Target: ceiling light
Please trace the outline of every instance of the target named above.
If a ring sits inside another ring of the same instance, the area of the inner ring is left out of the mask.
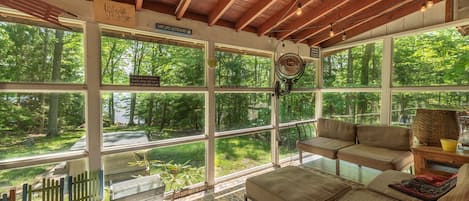
[[[420,9],[421,12],[425,12],[427,8],[426,4],[423,4]]]
[[[345,41],[347,39],[346,32],[344,31],[342,36],[342,40]]]
[[[332,28],[332,22],[330,25],[330,29],[329,36],[332,37],[335,35],[335,34]]]
[[[298,6],[296,11],[296,15],[300,16],[301,15],[303,11],[302,10],[302,4],[300,3],[298,3]]]
[[[432,0],[428,0],[426,4],[426,7],[429,8],[433,6],[433,4],[434,4]]]

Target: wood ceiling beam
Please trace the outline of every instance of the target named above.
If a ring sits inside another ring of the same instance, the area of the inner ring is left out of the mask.
[[[317,34],[325,31],[329,31],[330,27],[330,24],[335,24],[339,22],[350,18],[354,15],[363,11],[368,8],[386,0],[362,0],[360,1],[353,1],[349,2],[340,9],[333,10],[329,14],[313,24],[311,25],[316,25],[315,28],[310,29],[306,29],[292,36],[296,43],[302,42],[306,39],[312,37]]]
[[[236,0],[219,0],[214,8],[210,13],[208,17],[208,24],[209,26],[213,26],[219,19],[228,9],[235,1]]]
[[[303,28],[324,16],[332,10],[338,8],[346,3],[351,0],[327,0],[309,9],[305,13],[303,18],[292,23],[286,27],[282,27],[283,31],[279,32],[276,36],[278,40],[283,40],[292,34]]]
[[[337,36],[345,31],[348,37],[350,38],[348,31],[349,30],[364,23],[377,17],[380,15],[390,11],[403,5],[412,0],[386,0],[365,9],[361,12],[349,18],[340,21],[336,23],[333,23],[332,28]],[[317,45],[322,42],[328,40],[330,37],[329,33],[330,25],[320,32],[319,32],[313,36],[310,36],[309,44]]]
[[[182,18],[187,10],[191,2],[191,0],[180,0],[175,12],[176,16],[177,21],[178,20],[182,19]]]
[[[143,0],[135,0],[135,7],[137,11],[138,11],[142,10]]]
[[[246,12],[242,16],[237,22],[235,26],[236,31],[239,31],[246,27],[249,23],[250,23],[258,16],[268,8],[276,2],[276,0],[261,0],[257,2]]]
[[[260,36],[264,35],[287,20],[295,15],[298,3],[301,3],[302,7],[303,8],[315,1],[311,0],[301,0],[297,2],[297,0],[292,0],[291,2],[267,20],[261,25],[259,26],[258,31],[258,35]]]
[[[427,0],[411,0],[411,1],[401,6],[396,8],[389,12],[383,14],[373,19],[352,28],[347,31],[347,37],[352,37],[373,29],[390,22],[405,16],[413,13],[419,11],[421,7]],[[341,35],[337,34],[336,36],[322,43],[321,42],[321,47],[329,47],[338,43],[341,41]],[[435,4],[440,2],[443,0],[433,0]]]

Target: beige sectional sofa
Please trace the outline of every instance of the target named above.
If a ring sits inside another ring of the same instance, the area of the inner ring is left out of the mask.
[[[332,159],[336,159],[336,172],[339,176],[339,160],[343,160],[380,170],[400,170],[410,167],[413,163],[413,155],[411,151],[412,141],[411,129],[391,126],[357,125],[340,121],[320,118],[317,123],[317,137],[310,139],[302,140],[297,142],[297,148],[300,154],[300,163],[302,163],[302,152],[304,151],[321,155]]]
[[[393,170],[387,170],[380,174],[365,187],[353,185],[351,181],[344,180],[332,175],[327,176],[314,171],[309,171],[301,167],[289,166],[264,174],[246,179],[246,198],[255,201],[330,201],[334,200],[345,201],[393,201],[397,200],[406,201],[420,201],[420,199],[410,196],[388,187],[389,184],[399,183],[403,180],[415,178],[413,175]],[[465,164],[459,169],[458,174],[456,187],[437,200],[439,201],[465,201],[469,200],[469,164]]]

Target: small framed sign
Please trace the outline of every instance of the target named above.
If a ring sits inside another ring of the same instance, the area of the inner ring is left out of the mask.
[[[160,78],[159,76],[155,76],[137,75],[130,75],[130,86],[136,86],[155,87],[160,87]]]
[[[172,33],[187,35],[192,35],[192,30],[190,29],[174,26],[168,25],[157,23],[156,22],[155,27],[156,29],[162,31]]]
[[[320,56],[320,48],[318,47],[311,47],[310,50],[310,57],[315,58],[319,58]]]

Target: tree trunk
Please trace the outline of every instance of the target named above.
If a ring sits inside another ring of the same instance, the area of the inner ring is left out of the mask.
[[[134,65],[133,74],[135,75],[139,75],[139,69],[143,58],[144,50],[144,43],[139,49],[139,46],[140,42],[138,41],[135,42],[134,57],[133,61]],[[136,98],[136,94],[132,92],[131,99],[129,115],[129,121],[128,125],[131,126],[135,125],[134,120],[135,116]]]
[[[43,53],[42,64],[42,69],[40,69],[37,71],[40,75],[40,81],[44,82],[45,80],[45,73],[47,70],[47,59],[49,39],[49,33],[48,29],[44,29],[44,41],[42,53]],[[46,115],[47,111],[45,105],[46,105],[45,100],[45,94],[41,94],[40,97],[42,109],[41,114],[41,120],[40,133],[44,133],[45,131],[45,125]]]
[[[360,83],[363,86],[367,86],[369,83],[369,73],[371,56],[374,49],[374,43],[370,43],[365,46],[365,52],[362,58],[361,65],[362,63]],[[367,112],[367,104],[366,97],[365,95],[361,93],[358,100],[359,102],[358,108],[358,112],[359,114],[363,114]]]
[[[60,79],[60,71],[62,56],[64,42],[63,44],[64,32],[63,30],[56,30],[55,35],[56,41],[54,47],[53,63],[52,70],[52,80],[53,82],[61,80]],[[53,92],[50,96],[49,104],[48,127],[48,131],[47,136],[51,137],[53,136],[57,136],[58,134],[58,94],[54,93]]]

